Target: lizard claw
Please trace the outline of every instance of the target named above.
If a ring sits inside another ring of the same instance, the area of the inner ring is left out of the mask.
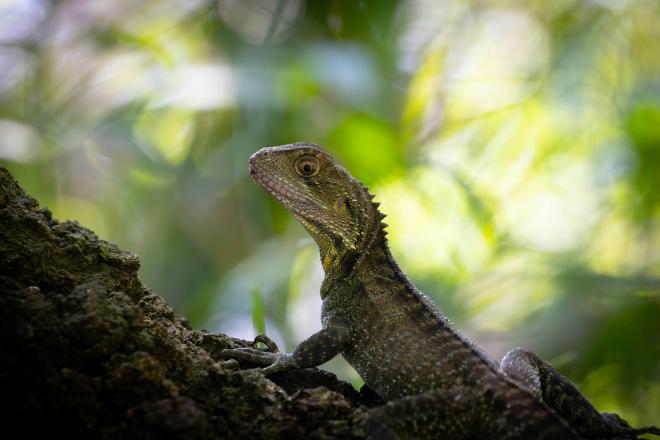
[[[221,357],[227,359],[234,359],[251,363],[264,367],[269,366],[281,359],[284,353],[280,353],[277,345],[274,341],[264,334],[260,334],[255,337],[251,347],[244,347],[233,349],[226,349],[221,351]],[[263,350],[256,347],[258,343],[262,343],[266,346],[267,350]]]
[[[255,338],[253,342],[253,347],[256,348],[256,344],[259,343],[263,343],[267,347],[269,351],[275,353],[279,352],[279,349],[277,345],[274,341],[264,334],[260,334],[255,337]]]

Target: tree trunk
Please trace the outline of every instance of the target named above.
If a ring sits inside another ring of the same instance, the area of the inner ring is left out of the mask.
[[[23,437],[38,434],[112,438],[363,438],[360,423],[367,411],[368,400],[332,374],[315,369],[310,369],[264,377],[258,369],[241,369],[236,361],[219,359],[221,349],[249,346],[249,342],[224,335],[192,330],[185,320],[178,319],[164,300],[142,285],[137,275],[139,260],[135,255],[97,237],[94,233],[75,222],[59,222],[22,190],[6,169],[0,167],[0,381],[3,401],[3,432],[15,427]]]

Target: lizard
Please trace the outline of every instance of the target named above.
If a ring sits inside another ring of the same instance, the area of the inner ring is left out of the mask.
[[[371,410],[364,423],[368,439],[392,438],[499,439],[635,439],[644,432],[660,435],[660,429],[653,426],[634,429],[618,415],[598,412],[568,379],[532,352],[517,348],[506,354],[499,365],[480,348],[457,331],[440,309],[415,287],[393,258],[388,245],[383,214],[366,187],[316,144],[296,143],[259,149],[249,160],[249,174],[304,226],[318,246],[325,276],[320,289],[322,329],[298,345],[292,353],[281,353],[274,342],[264,334],[256,336],[253,348],[226,349],[221,356],[259,365],[265,375],[294,369],[315,367],[341,354],[361,376],[368,387],[385,400],[385,404]],[[267,350],[257,348],[259,342],[266,344]]]

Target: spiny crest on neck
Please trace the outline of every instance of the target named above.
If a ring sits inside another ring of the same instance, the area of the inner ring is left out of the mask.
[[[359,212],[353,212],[354,216],[359,216],[358,222],[360,226],[354,247],[338,255],[335,261],[327,268],[324,260],[324,267],[328,272],[328,269],[337,270],[341,273],[352,272],[355,267],[360,265],[376,247],[383,247],[387,248],[387,232],[385,229],[388,225],[382,221],[387,216],[379,211],[380,203],[374,201],[375,195],[369,192],[368,188],[360,181],[351,177],[353,183],[354,193],[358,197],[351,199],[351,202],[362,207]]]
[[[363,183],[358,181],[359,185],[368,199],[368,206],[371,208],[369,212],[365,211],[364,227],[361,236],[361,244],[358,248],[362,255],[366,255],[373,247],[376,242],[380,237],[383,241],[383,245],[387,243],[387,232],[385,228],[389,226],[382,220],[387,216],[380,211],[380,202],[374,201],[375,195],[371,193],[367,187]]]

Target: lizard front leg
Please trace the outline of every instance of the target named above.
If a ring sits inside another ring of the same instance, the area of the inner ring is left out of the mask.
[[[342,351],[349,339],[348,327],[341,322],[336,322],[327,326],[298,345],[292,353],[282,353],[277,351],[277,346],[269,339],[262,335],[257,336],[254,343],[263,342],[273,351],[265,351],[252,348],[227,349],[222,351],[222,357],[247,361],[265,367],[262,371],[267,375],[277,372],[293,369],[312,367],[320,365],[331,359]]]
[[[660,435],[660,429],[652,426],[636,429],[631,427],[626,421],[615,414],[599,412],[588,400],[570,381],[551,366],[533,353],[517,348],[506,354],[501,363],[501,368],[506,375],[532,392],[536,398],[544,402],[554,410],[582,435],[586,437],[605,438],[623,438],[636,439],[639,434],[649,433]]]

